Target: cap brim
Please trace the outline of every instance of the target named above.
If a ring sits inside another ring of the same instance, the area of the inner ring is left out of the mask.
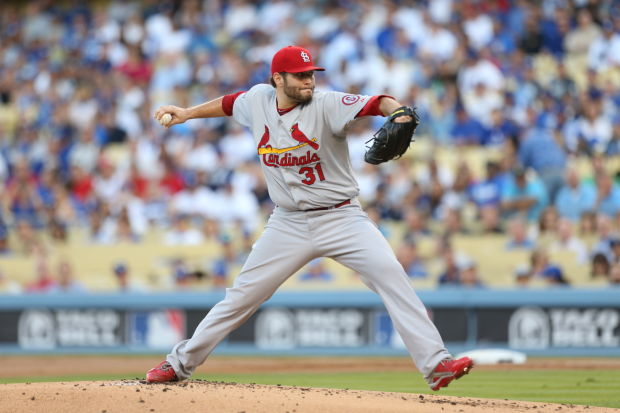
[[[313,66],[306,66],[304,67],[294,69],[296,70],[287,71],[287,73],[300,73],[310,71],[325,71],[325,69],[321,67]]]

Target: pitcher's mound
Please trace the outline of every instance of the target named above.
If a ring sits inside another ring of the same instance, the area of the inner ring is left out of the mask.
[[[457,412],[461,413],[476,412],[531,412],[612,413],[614,409],[586,406],[564,405],[545,403],[451,397],[446,396],[383,392],[228,383],[193,380],[171,384],[147,384],[139,379],[108,382],[76,382],[0,384],[0,413],[28,412],[55,413],[75,412],[118,413],[149,412],[192,412],[196,411],[246,413],[320,413],[365,412],[372,413],[419,412],[440,413]]]

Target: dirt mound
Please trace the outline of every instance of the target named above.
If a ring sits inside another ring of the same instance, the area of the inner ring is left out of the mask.
[[[322,413],[361,412],[376,413],[419,412],[438,413],[457,412],[462,413],[477,412],[525,412],[612,413],[618,410],[598,407],[502,400],[449,397],[438,395],[422,395],[399,393],[244,384],[192,380],[176,384],[149,384],[135,379],[110,382],[80,382],[0,384],[0,413],[32,412],[53,413],[80,411],[86,412],[113,413],[199,411],[240,413],[244,412],[261,413]]]

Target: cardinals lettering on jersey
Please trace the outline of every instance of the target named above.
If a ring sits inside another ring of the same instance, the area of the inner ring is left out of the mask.
[[[320,157],[316,152],[308,151],[300,156],[287,153],[297,149],[308,146],[315,150],[319,150],[319,145],[316,138],[309,139],[299,128],[297,123],[290,128],[291,136],[300,144],[282,148],[275,148],[268,144],[270,137],[269,129],[265,125],[265,131],[260,140],[257,149],[258,154],[262,156],[263,163],[267,166],[274,167],[300,166],[315,163],[320,161]]]

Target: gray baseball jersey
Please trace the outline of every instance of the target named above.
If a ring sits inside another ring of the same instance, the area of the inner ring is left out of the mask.
[[[213,307],[196,329],[192,337],[177,344],[166,358],[180,379],[188,378],[206,359],[220,341],[246,320],[293,274],[315,257],[330,257],[357,272],[365,284],[380,295],[394,324],[417,367],[427,378],[441,360],[450,357],[437,330],[410,284],[407,276],[388,243],[374,224],[362,210],[357,199],[358,187],[351,168],[344,130],[368,102],[370,97],[331,92],[316,92],[309,104],[301,105],[282,115],[277,112],[275,89],[268,85],[258,85],[237,97],[233,107],[233,118],[251,129],[267,180],[270,194],[277,206],[271,216],[262,235],[256,242],[233,286],[227,289],[225,298]]]
[[[278,206],[291,210],[304,210],[335,205],[339,202],[353,198],[358,195],[359,189],[352,170],[345,135],[345,128],[355,117],[369,100],[369,96],[352,95],[336,92],[315,92],[313,99],[307,104],[298,106],[284,115],[279,115],[277,111],[275,89],[269,85],[259,84],[238,97],[234,103],[233,116],[238,122],[250,128],[257,145],[257,150],[267,181],[270,197]]]

